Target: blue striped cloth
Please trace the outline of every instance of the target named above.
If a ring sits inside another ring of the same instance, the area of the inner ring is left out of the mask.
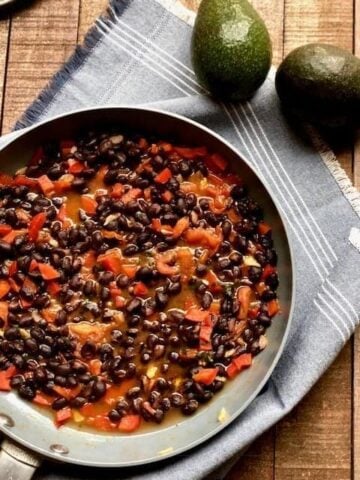
[[[294,134],[282,116],[274,89],[274,72],[270,73],[265,83],[252,100],[238,105],[217,103],[208,97],[196,80],[189,57],[192,15],[183,8],[177,0],[113,0],[107,16],[99,18],[87,37],[84,46],[79,49],[24,115],[16,127],[21,128],[71,109],[108,104],[147,105],[179,113],[204,124],[223,136],[245,155],[276,198],[288,225],[294,248],[297,284],[294,319],[288,344],[265,392],[229,427],[205,444],[188,454],[142,468],[108,471],[101,476],[108,479],[141,479],[174,480],[209,478],[223,478],[230,465],[237,459],[242,449],[291,410],[308,391],[330,364],[351,335],[358,322],[360,281],[359,228],[360,198],[329,150],[317,139],[318,152]],[[44,480],[97,479],[100,472],[82,468],[47,464],[35,477]]]

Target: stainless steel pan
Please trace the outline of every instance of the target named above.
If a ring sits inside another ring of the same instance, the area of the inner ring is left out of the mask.
[[[25,132],[0,151],[0,170],[12,173],[27,163],[37,145],[47,140],[72,138],[80,130],[115,124],[119,126],[172,138],[187,144],[205,145],[229,159],[234,171],[239,173],[250,188],[250,192],[264,208],[267,221],[272,224],[275,246],[279,256],[278,267],[280,280],[279,295],[282,309],[281,314],[277,316],[267,334],[269,345],[255,360],[253,366],[233,380],[208,404],[202,407],[193,417],[180,419],[176,424],[166,424],[128,435],[116,434],[103,434],[68,426],[56,430],[50,417],[12,393],[0,393],[0,429],[8,439],[36,453],[35,457],[27,456],[19,462],[20,450],[13,450],[11,443],[6,444],[0,457],[5,464],[0,462],[0,479],[6,468],[12,471],[13,480],[30,478],[38,459],[49,457],[58,461],[97,467],[119,467],[143,464],[160,460],[187,450],[199,444],[217,433],[236,418],[252,401],[266,383],[281,355],[289,329],[292,309],[293,273],[290,247],[282,218],[269,193],[246,161],[227,142],[210,130],[194,122],[174,114],[140,108],[111,107],[78,111],[58,117],[35,126]],[[218,420],[221,409],[227,411],[222,421]]]

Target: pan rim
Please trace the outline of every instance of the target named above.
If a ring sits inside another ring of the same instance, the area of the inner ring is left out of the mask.
[[[1,147],[0,152],[25,135],[45,125],[58,120],[78,114],[104,110],[130,110],[158,114],[170,117],[187,124],[192,128],[199,129],[223,144],[237,156],[251,170],[275,205],[275,209],[285,233],[284,237],[290,258],[291,278],[292,286],[291,291],[290,306],[285,329],[278,349],[264,376],[247,400],[225,421],[198,438],[182,447],[177,447],[172,451],[160,457],[150,457],[146,459],[123,462],[112,462],[86,461],[70,456],[62,456],[32,444],[11,431],[0,426],[0,430],[7,436],[20,444],[44,457],[65,463],[91,467],[108,468],[123,468],[160,462],[183,453],[205,442],[227,427],[238,417],[242,414],[255,399],[268,381],[280,359],[288,339],[293,317],[295,303],[296,281],[296,273],[294,267],[294,249],[290,240],[289,229],[280,207],[280,202],[274,198],[270,190],[263,182],[261,178],[253,168],[246,155],[240,154],[234,146],[220,135],[214,131],[198,122],[181,115],[161,109],[129,105],[113,106],[104,105],[95,107],[75,109],[42,121],[23,130],[16,138],[12,137]]]

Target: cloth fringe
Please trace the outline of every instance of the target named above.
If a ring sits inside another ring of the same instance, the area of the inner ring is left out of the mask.
[[[313,127],[308,124],[305,128],[314,146],[319,153],[324,163],[327,167],[337,183],[342,192],[351,205],[355,212],[360,218],[360,192],[355,188],[347,174],[341,166],[334,153],[320,135],[318,131]]]
[[[74,72],[81,68],[87,58],[94,48],[104,35],[96,26],[93,26],[86,35],[82,45],[78,45],[69,59],[63,66],[54,76],[44,89],[40,93],[36,100],[31,104],[26,111],[14,126],[14,130],[28,127],[37,122],[51,104],[58,93],[65,84],[70,79]],[[101,18],[106,24],[110,26],[110,21],[113,16],[111,8],[115,11],[115,13],[121,15],[129,6],[132,0],[111,0],[109,6]]]

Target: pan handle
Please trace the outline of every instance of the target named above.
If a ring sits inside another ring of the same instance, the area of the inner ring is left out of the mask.
[[[6,439],[2,442],[0,454],[0,479],[25,480],[30,480],[38,467],[41,465],[41,459],[30,451],[20,446],[9,439]]]

